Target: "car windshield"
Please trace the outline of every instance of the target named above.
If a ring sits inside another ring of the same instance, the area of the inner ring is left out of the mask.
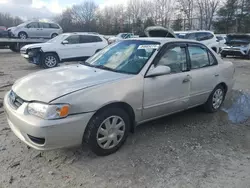
[[[116,72],[131,74],[138,74],[140,71],[142,69],[149,59],[160,46],[160,43],[151,41],[130,40],[126,40],[109,46],[100,51],[83,63],[82,64],[99,68]]]

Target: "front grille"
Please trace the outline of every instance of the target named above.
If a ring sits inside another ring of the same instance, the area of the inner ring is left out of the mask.
[[[40,138],[32,136],[27,134],[30,140],[35,143],[41,145],[43,145],[45,142],[45,138]]]
[[[9,95],[9,100],[12,105],[13,106],[17,109],[18,108],[23,104],[24,100],[22,99],[12,91],[11,91]]]

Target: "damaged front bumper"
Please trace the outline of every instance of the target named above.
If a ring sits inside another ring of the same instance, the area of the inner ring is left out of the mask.
[[[42,56],[43,52],[42,53],[41,49],[26,49],[28,50],[24,50],[22,51],[21,49],[21,56],[25,58],[28,62],[33,64],[40,65],[41,63]]]

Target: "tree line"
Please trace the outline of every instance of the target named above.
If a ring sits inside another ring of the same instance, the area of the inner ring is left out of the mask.
[[[14,17],[7,13],[0,13],[0,26],[4,26],[8,28],[9,27],[16,26],[23,22],[21,18],[17,17]]]

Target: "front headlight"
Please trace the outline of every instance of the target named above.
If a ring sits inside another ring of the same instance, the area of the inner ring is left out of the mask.
[[[52,104],[54,105],[39,103],[33,102],[35,103],[30,103],[28,106],[28,113],[35,116],[40,117],[40,118],[48,120],[57,119],[63,118],[68,116],[69,112],[69,109],[70,105],[68,104]]]

